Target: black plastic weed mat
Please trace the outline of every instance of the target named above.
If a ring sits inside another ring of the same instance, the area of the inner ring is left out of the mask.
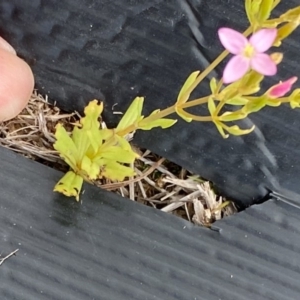
[[[82,0],[40,0],[30,1],[2,0],[0,4],[0,32],[33,67],[39,91],[48,94],[52,101],[57,101],[58,105],[69,111],[76,109],[81,111],[86,103],[94,98],[105,99],[106,114],[104,119],[110,124],[116,124],[121,115],[113,115],[113,111],[124,111],[135,96],[146,96],[145,114],[157,108],[164,108],[173,103],[186,77],[194,70],[202,70],[221,52],[222,48],[217,37],[217,29],[223,25],[243,31],[248,25],[244,10],[244,0],[212,0],[208,1],[194,0],[134,0],[130,1]],[[135,142],[141,147],[149,149],[214,182],[223,194],[245,205],[255,202],[268,194],[269,189],[281,192],[285,189],[299,193],[298,176],[300,172],[298,157],[299,142],[298,131],[300,122],[299,111],[285,107],[264,110],[245,121],[242,127],[249,128],[254,123],[257,127],[255,132],[245,137],[232,137],[228,140],[223,140],[213,124],[196,123],[190,124],[181,121],[171,129],[140,132],[136,135]],[[298,53],[300,29],[283,43],[286,55],[280,67],[279,75],[266,81],[266,86],[299,74]],[[278,14],[298,5],[298,0],[282,2],[275,11]],[[208,90],[206,81],[198,92],[204,96]]]
[[[62,176],[59,172],[0,148],[1,157],[0,236],[1,259],[18,248],[16,255],[9,258],[0,266],[0,292],[2,300],[52,299],[77,300],[88,299],[137,299],[186,300],[191,299],[220,300],[292,300],[299,299],[300,261],[300,219],[298,210],[280,201],[269,201],[262,205],[254,206],[239,214],[215,223],[215,230],[197,227],[181,219],[136,203],[92,186],[86,185],[81,204],[51,192],[54,184]]]

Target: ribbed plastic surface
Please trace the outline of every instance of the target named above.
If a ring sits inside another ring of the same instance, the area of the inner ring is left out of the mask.
[[[53,186],[62,174],[51,169],[0,148],[1,165],[0,182],[1,189],[0,200],[0,252],[3,257],[18,248],[19,252],[0,265],[0,296],[2,300],[99,299],[107,300],[142,299],[180,300],[184,299],[235,300],[294,300],[299,298],[300,262],[300,215],[298,210],[280,202],[270,201],[214,224],[222,230],[219,232],[195,226],[178,218],[87,185],[80,204],[52,192]]]
[[[243,8],[244,0],[213,0],[209,1],[191,0],[133,0],[129,1],[85,0],[38,0],[32,1],[2,0],[0,4],[0,32],[32,66],[36,77],[37,86],[40,91],[48,94],[52,101],[56,100],[60,107],[70,110],[77,109],[81,110],[88,101],[95,98],[105,99],[106,113],[105,120],[109,123],[116,123],[120,115],[113,115],[112,108],[122,112],[136,95],[146,95],[145,112],[166,107],[173,103],[184,80],[193,70],[202,69],[223,50],[217,38],[217,29],[222,26],[228,26],[243,30],[248,26]],[[228,140],[222,140],[213,124],[194,123],[190,124],[181,121],[171,129],[137,133],[135,141],[140,147],[147,148],[214,182],[222,193],[244,205],[251,204],[267,194],[269,189],[281,191],[281,187],[300,193],[298,181],[300,170],[297,151],[300,145],[298,132],[299,122],[299,110],[291,110],[287,107],[268,109],[241,124],[243,128],[251,127],[254,122],[257,126],[256,131],[247,137],[232,137]],[[300,67],[297,61],[300,35],[298,30],[283,44],[287,54],[280,66],[278,76],[268,80],[266,86],[300,73]],[[296,1],[283,1],[278,7],[276,14],[300,4]],[[205,95],[208,91],[206,81],[198,94]]]

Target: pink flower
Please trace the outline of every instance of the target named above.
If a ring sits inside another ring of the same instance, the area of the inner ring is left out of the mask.
[[[223,83],[230,83],[238,80],[241,78],[251,69],[263,75],[270,76],[275,75],[277,71],[277,67],[275,63],[268,54],[264,53],[266,51],[271,47],[277,35],[277,29],[261,29],[252,35],[249,40],[239,32],[229,28],[220,28],[218,32],[219,38],[224,48],[234,55],[229,61],[226,66],[223,73]]]
[[[295,76],[283,82],[280,82],[269,89],[266,94],[271,98],[275,99],[283,96],[291,90],[292,86],[297,80],[298,78]]]

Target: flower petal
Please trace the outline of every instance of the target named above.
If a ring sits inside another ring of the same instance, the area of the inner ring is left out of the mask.
[[[218,31],[219,38],[222,44],[226,50],[233,54],[237,54],[241,53],[248,43],[248,42],[247,38],[237,31],[234,30],[229,28],[220,28]]]
[[[254,48],[257,52],[264,52],[268,50],[273,44],[276,38],[277,34],[277,29],[262,29],[253,34],[249,40],[250,43]]]
[[[238,80],[244,76],[249,69],[250,67],[250,59],[247,58],[241,55],[236,55],[230,59],[225,68],[223,74],[223,81],[225,84],[233,82]]]
[[[284,96],[287,93],[291,90],[292,86],[297,80],[298,78],[295,76],[283,82],[281,82],[275,85],[269,89],[268,93],[267,93],[270,98],[276,98]]]
[[[270,76],[272,76],[276,74],[277,72],[277,66],[273,60],[271,59],[269,55],[262,53],[257,53],[251,60],[251,65],[252,69],[263,75]]]

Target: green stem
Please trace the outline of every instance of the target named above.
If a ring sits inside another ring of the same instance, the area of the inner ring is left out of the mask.
[[[280,100],[281,103],[290,103],[290,101],[289,97],[281,97],[283,98],[278,98],[275,100]]]
[[[207,96],[193,100],[190,101],[182,104],[179,106],[182,108],[187,108],[203,104],[208,102],[208,100],[210,96]]]
[[[263,25],[265,25],[262,27],[270,28],[268,27],[274,28],[274,25],[278,26],[280,24],[284,22],[281,18],[276,18],[269,20],[265,21]]]
[[[204,122],[212,121],[213,120],[212,116],[200,116],[192,114],[189,113],[185,111],[184,114],[187,117],[193,119],[193,121],[197,121]]]

